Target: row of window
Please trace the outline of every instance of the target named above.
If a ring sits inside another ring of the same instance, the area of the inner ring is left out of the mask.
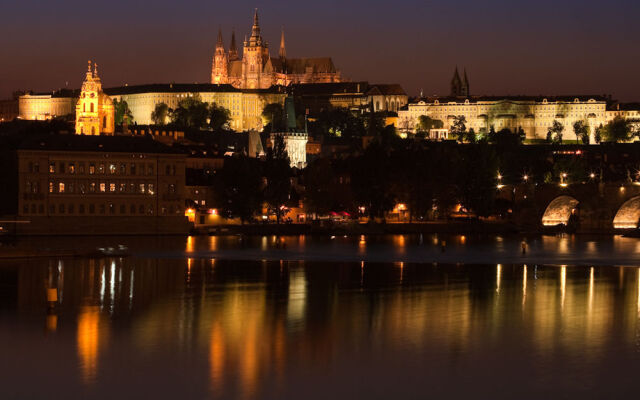
[[[82,182],[78,183],[72,182],[49,182],[49,193],[63,194],[66,193],[70,194],[101,193],[145,194],[153,195],[156,193],[155,188],[155,184],[151,183],[97,182]],[[32,190],[37,188],[37,182],[26,182],[27,192],[31,186],[32,191],[29,193],[38,193]],[[166,188],[169,193],[175,193],[175,185],[171,184]]]
[[[51,203],[49,206],[49,215],[136,215],[140,216],[145,215],[154,215],[154,206],[147,204],[124,204],[102,203],[96,204],[92,203],[86,204],[67,204],[61,203],[56,205]],[[40,215],[45,215],[45,204],[23,204],[23,214]],[[168,209],[163,207],[160,211],[160,215],[181,215],[184,211],[179,207],[171,206]]]
[[[83,162],[76,163],[60,161],[61,162],[50,162],[49,169],[50,174],[58,173],[63,174],[83,174],[87,173],[90,175],[98,174],[125,175],[154,175],[155,169],[154,164],[150,163],[146,164],[142,163],[88,163],[88,165]],[[166,165],[166,175],[176,175],[176,165]],[[28,165],[29,172],[39,172],[39,164],[31,162]]]

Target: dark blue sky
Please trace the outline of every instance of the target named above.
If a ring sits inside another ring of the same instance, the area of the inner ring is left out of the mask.
[[[254,8],[259,7],[263,35],[271,44],[272,54],[276,55],[281,25],[285,25],[288,56],[330,56],[346,78],[382,83],[400,82],[411,96],[424,89],[425,94],[446,94],[454,66],[468,67],[472,94],[608,94],[625,101],[640,100],[640,2],[629,0],[540,0],[536,1],[474,0],[366,0],[280,1],[114,0],[103,2],[71,0],[19,0],[2,5],[0,16],[0,98],[6,98],[15,89],[49,90],[65,86],[78,87],[88,58],[100,63],[101,75],[106,86],[161,82],[206,82],[209,78],[211,61],[218,27],[222,27],[227,46],[234,26],[239,40],[250,30]]]

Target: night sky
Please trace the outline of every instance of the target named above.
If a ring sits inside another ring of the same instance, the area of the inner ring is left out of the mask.
[[[640,22],[640,3],[636,0],[540,0],[534,1],[478,0],[325,0],[321,1],[167,0],[144,1],[136,0],[85,1],[73,0],[20,0],[3,3],[0,15],[0,98],[8,98],[13,90],[24,89],[47,91],[66,86],[78,88],[88,59],[97,60],[105,86],[165,82],[208,82],[218,27],[223,29],[225,45],[229,44],[231,28],[235,27],[240,47],[244,35],[250,32],[254,7],[259,7],[263,35],[270,44],[272,56],[277,54],[281,26],[285,25],[288,57],[331,56],[345,78],[381,83],[400,83],[411,96],[424,89],[425,95],[447,94],[454,66],[467,67],[473,94],[610,94],[623,101],[640,101]]]

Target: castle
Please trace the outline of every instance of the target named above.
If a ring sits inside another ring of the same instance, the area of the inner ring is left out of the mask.
[[[340,74],[335,67],[331,58],[287,58],[285,44],[284,29],[282,32],[279,53],[277,58],[272,58],[269,51],[268,44],[261,36],[258,14],[256,10],[250,39],[244,39],[242,59],[240,59],[236,44],[235,33],[232,33],[231,43],[228,53],[225,49],[221,31],[219,31],[215,52],[213,57],[211,79],[211,84],[230,84],[239,89],[265,89],[275,85],[287,86],[291,84],[306,83],[330,83],[343,81]]]

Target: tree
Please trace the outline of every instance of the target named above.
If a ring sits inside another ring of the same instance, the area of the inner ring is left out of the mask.
[[[217,202],[222,214],[228,217],[236,217],[240,218],[242,224],[252,219],[254,215],[260,211],[262,206],[262,195],[261,190],[262,178],[260,174],[259,161],[245,156],[226,158],[224,165],[218,176],[215,192],[217,196]]]
[[[274,132],[280,132],[284,131],[286,127],[284,123],[284,109],[281,103],[270,103],[265,105],[262,112],[263,121],[265,122],[265,126],[269,126],[269,130],[265,129],[265,131]]]
[[[115,119],[114,121],[116,125],[123,125],[125,118],[129,121],[133,121],[133,116],[131,111],[128,106],[127,102],[124,100],[119,101],[114,99]]]
[[[210,105],[209,110],[210,115],[209,116],[209,126],[215,131],[219,131],[224,127],[228,125],[231,120],[231,114],[229,110],[222,106],[219,106],[214,103]]]
[[[151,119],[155,125],[165,125],[169,116],[169,106],[165,103],[158,103],[155,107],[151,114]]]
[[[551,143],[562,144],[563,137],[564,125],[558,121],[554,119],[552,126],[548,128],[547,141],[550,141]]]
[[[352,160],[351,171],[351,186],[358,206],[364,206],[370,218],[384,218],[385,213],[393,208],[395,201],[395,193],[392,189],[393,177],[393,165],[389,154],[390,148],[375,140],[367,147],[362,155]]]
[[[573,123],[573,128],[576,138],[576,143],[582,141],[583,144],[589,144],[589,126],[584,120],[579,120]]]
[[[178,102],[178,107],[170,113],[172,122],[176,125],[183,128],[201,129],[207,127],[207,121],[209,118],[209,109],[208,104],[203,102],[198,94],[192,94]]]
[[[619,116],[617,116],[605,126],[603,132],[603,139],[607,142],[623,142],[631,140],[631,125],[627,120]]]
[[[458,116],[454,118],[453,124],[450,128],[450,133],[452,137],[462,143],[465,139],[467,129],[466,128],[466,120],[465,116]]]
[[[488,139],[489,143],[495,144],[501,149],[505,149],[509,147],[514,147],[522,144],[522,140],[523,135],[520,133],[515,133],[511,132],[508,128],[505,128],[496,133],[490,134]]]
[[[290,160],[286,148],[286,144],[282,135],[275,135],[273,145],[268,149],[265,162],[265,175],[267,183],[265,189],[264,196],[271,212],[275,213],[278,225],[284,213],[284,209],[290,198],[292,187],[291,179],[292,177],[292,170],[290,166]]]
[[[603,125],[601,123],[600,126],[595,130],[594,139],[595,143],[600,144],[604,135],[604,131],[605,129]]]
[[[304,193],[305,205],[307,209],[315,214],[326,214],[332,210],[333,204],[335,199],[331,189],[334,176],[331,162],[328,158],[324,157],[315,160],[306,167],[303,174],[305,191]]]
[[[458,181],[458,186],[460,193],[461,202],[466,208],[472,211],[479,217],[486,217],[492,214],[496,193],[496,172],[498,168],[498,160],[493,148],[488,143],[480,143],[468,148],[464,153]]]
[[[470,128],[466,135],[466,140],[470,143],[476,143],[477,141],[477,137],[474,129],[472,128]]]
[[[432,129],[442,129],[444,125],[443,121],[437,119],[433,119],[425,115],[421,115],[418,120],[417,131],[422,132],[428,132]]]

